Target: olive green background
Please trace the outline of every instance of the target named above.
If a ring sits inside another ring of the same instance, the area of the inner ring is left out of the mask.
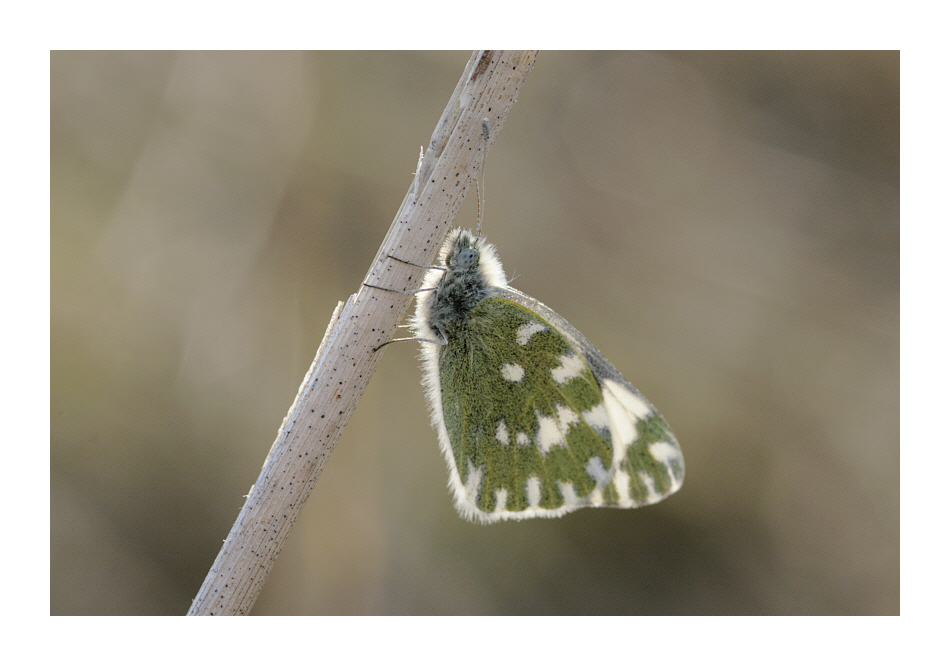
[[[496,245],[514,286],[546,303],[572,322],[662,411],[681,441],[687,468],[683,490],[659,505],[636,510],[583,510],[560,519],[476,526],[458,519],[448,494],[445,469],[425,407],[414,344],[390,346],[253,609],[258,614],[899,614],[899,55],[895,53],[636,53],[542,52],[487,161],[484,235]],[[315,352],[334,305],[356,289],[410,184],[421,144],[426,145],[470,53],[51,53],[51,614],[183,614],[235,519]],[[459,223],[474,226],[474,199],[464,204]]]

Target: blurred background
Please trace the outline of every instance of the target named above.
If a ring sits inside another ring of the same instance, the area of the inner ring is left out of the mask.
[[[477,526],[458,519],[446,488],[447,473],[425,408],[415,344],[390,346],[253,609],[262,614],[899,614],[899,53],[542,52],[487,161],[484,235],[496,244],[513,285],[551,306],[580,329],[665,415],[680,439],[688,467],[684,489],[661,504],[637,510],[583,510],[559,519]],[[467,52],[184,53],[52,52],[51,59],[51,600],[51,614],[185,614],[259,471],[319,344],[334,305],[357,289],[411,181],[413,170],[471,53]],[[476,203],[469,198],[457,222],[473,227]]]

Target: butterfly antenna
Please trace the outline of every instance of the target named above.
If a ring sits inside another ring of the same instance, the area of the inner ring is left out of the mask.
[[[483,216],[484,202],[482,191],[484,178],[484,158],[479,166],[475,184],[477,200],[477,221],[476,238],[480,238],[481,225]],[[481,127],[483,139],[487,142],[490,138],[490,122],[488,118],[483,118]]]
[[[476,238],[480,238],[480,233],[481,229],[484,205],[483,198],[482,187],[480,183],[483,179],[484,175],[482,170],[480,169],[477,177],[475,183],[477,202],[477,221]]]

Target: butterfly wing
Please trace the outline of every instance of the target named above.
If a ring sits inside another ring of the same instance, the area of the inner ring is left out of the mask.
[[[509,287],[496,287],[472,310],[468,325],[445,346],[432,346],[429,355],[428,387],[433,416],[449,468],[450,482],[458,511],[467,519],[485,522],[533,517],[554,517],[585,506],[633,507],[653,503],[676,491],[683,481],[683,462],[679,447],[664,419],[575,328],[543,304]]]
[[[603,506],[629,508],[655,503],[676,492],[682,485],[685,469],[683,455],[673,432],[658,410],[578,331],[566,320],[541,302],[517,290],[505,287],[506,297],[530,309],[548,322],[567,339],[593,372],[604,397],[604,407],[607,412],[614,466],[611,487],[605,488]]]

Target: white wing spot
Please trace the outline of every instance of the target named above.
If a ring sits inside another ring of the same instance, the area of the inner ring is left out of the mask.
[[[649,452],[657,461],[665,466],[672,481],[671,489],[665,494],[671,494],[681,487],[683,479],[682,475],[683,461],[682,453],[676,446],[668,442],[662,441],[653,443],[649,447]],[[679,468],[679,474],[674,470],[677,465]]]
[[[538,430],[536,436],[536,441],[539,449],[543,455],[548,453],[554,446],[567,446],[566,435],[571,424],[579,422],[579,415],[567,405],[556,405],[557,417],[544,416],[536,411],[536,418],[538,422]]]
[[[615,474],[613,481],[614,487],[618,495],[618,505],[622,507],[631,507],[634,503],[630,496],[630,477],[628,473],[618,468]]]
[[[525,374],[524,368],[517,364],[510,363],[502,366],[501,371],[502,377],[509,382],[520,382],[523,378]]]
[[[680,459],[681,455],[680,451],[670,443],[663,441],[653,443],[649,447],[649,451],[655,460],[668,467],[670,466],[672,462]]]
[[[610,422],[610,418],[604,403],[601,403],[582,413],[585,422],[594,429],[602,431],[609,430]]]
[[[580,501],[574,488],[573,484],[559,481],[558,483],[559,489],[564,500],[564,504],[562,506],[569,509],[572,508],[577,507]]]
[[[655,503],[663,499],[664,495],[657,492],[652,478],[646,472],[640,472],[639,476],[647,490],[645,503],[650,504]]]
[[[476,468],[471,460],[467,460],[468,476],[465,486],[465,493],[473,505],[475,505],[482,482],[482,469]]]
[[[636,426],[637,422],[643,419],[653,411],[650,405],[613,380],[605,380],[603,385],[604,403],[609,418],[611,434],[615,448],[614,453],[615,463],[624,457],[626,450],[638,437]]]
[[[516,435],[516,443],[519,445],[527,445],[531,443],[530,437],[523,431],[519,431]]]
[[[583,360],[578,354],[570,353],[559,357],[561,365],[551,370],[552,377],[556,383],[561,384],[565,383],[581,375],[585,365]]]
[[[610,479],[610,475],[603,465],[603,463],[599,457],[595,456],[590,458],[585,467],[588,474],[600,485],[606,484]]]
[[[526,488],[527,500],[530,507],[535,509],[540,506],[541,496],[541,482],[540,478],[536,476],[532,476],[527,479],[526,484]]]
[[[506,510],[507,500],[507,489],[501,488],[495,490],[495,505],[494,512],[497,512]]]
[[[588,500],[591,506],[595,507],[599,507],[603,505],[604,501],[602,492],[599,487],[594,489],[588,497]]]
[[[604,380],[604,386],[605,392],[609,392],[634,416],[638,419],[644,419],[651,415],[653,411],[652,406],[620,384],[612,380]]]
[[[546,455],[554,446],[566,446],[566,440],[562,431],[556,418],[536,414],[538,424],[538,428],[536,438],[537,445],[542,455]]]
[[[534,334],[547,330],[547,327],[539,322],[535,321],[531,321],[520,326],[517,330],[516,337],[518,344],[522,346],[526,345]]]
[[[504,420],[499,420],[495,435],[497,441],[505,445],[509,445],[509,437],[507,428]]]
[[[560,404],[556,406],[559,426],[562,431],[566,431],[570,425],[580,422],[580,419],[576,411],[575,411],[568,406]]]

